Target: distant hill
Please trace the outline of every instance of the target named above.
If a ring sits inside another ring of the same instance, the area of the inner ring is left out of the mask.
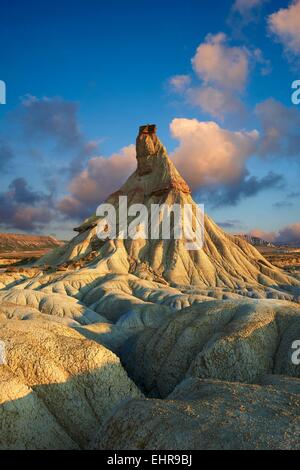
[[[278,243],[280,242],[276,242],[275,246],[283,247],[296,248],[300,248],[300,239],[297,243],[297,241],[291,242],[287,242],[289,241]]]
[[[258,237],[256,237],[246,234],[237,234],[235,235],[245,240],[254,246],[260,246],[271,247],[275,247],[275,245],[270,242],[267,241]]]
[[[58,240],[51,236],[30,235],[22,234],[4,233],[0,233],[0,253],[20,252],[52,250],[53,249],[63,245],[65,243]]]

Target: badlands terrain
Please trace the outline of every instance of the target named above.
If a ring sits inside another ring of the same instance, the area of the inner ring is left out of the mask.
[[[205,214],[205,239],[203,249],[192,251],[186,249],[185,240],[117,239],[99,240],[96,232],[99,219],[94,214],[76,229],[77,235],[69,242],[56,248],[35,261],[25,263],[19,268],[9,268],[0,274],[0,339],[3,351],[0,369],[0,448],[8,449],[300,449],[300,365],[293,361],[293,343],[300,339],[300,276],[277,267],[253,246],[239,237],[227,234]],[[118,209],[119,196],[128,196],[128,204],[194,204],[188,185],[180,176],[155,133],[143,128],[137,139],[137,169],[119,190],[106,199]]]
[[[39,258],[48,252],[64,244],[64,243],[51,236],[45,236],[31,235],[7,233],[0,233],[0,269],[6,266],[17,264],[19,262],[24,262]]]
[[[298,246],[285,246],[285,245],[277,247],[264,247],[258,249],[272,264],[285,270],[285,271],[294,275],[300,275],[300,242]]]

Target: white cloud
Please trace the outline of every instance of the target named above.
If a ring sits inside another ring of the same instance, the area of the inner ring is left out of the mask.
[[[188,102],[193,105],[199,106],[203,111],[207,113],[216,118],[224,119],[225,114],[230,112],[233,113],[241,113],[243,109],[243,106],[239,98],[235,97],[231,91],[218,89],[214,87],[205,85],[201,87],[197,87],[189,88],[186,93]]]
[[[136,169],[136,153],[134,144],[125,147],[118,153],[113,154],[107,158],[100,156],[89,159],[87,168],[82,171],[71,180],[69,187],[70,194],[59,201],[58,206],[60,211],[70,217],[84,217],[88,215],[104,200],[121,186],[129,175]]]
[[[277,38],[283,45],[286,51],[287,52],[291,52],[296,55],[300,54],[300,0],[294,0],[287,8],[283,8],[272,14],[268,18],[268,25],[269,29]]]
[[[265,75],[270,72],[270,63],[265,59],[261,50],[257,48],[251,50],[244,47],[230,46],[228,42],[227,37],[223,32],[214,35],[210,34],[206,36],[205,40],[199,45],[194,56],[191,60],[193,68],[198,80],[193,83],[189,75],[176,75],[170,78],[168,82],[170,89],[175,92],[184,97],[187,103],[198,108],[214,117],[223,120],[226,114],[230,113],[235,114],[240,118],[244,112],[244,107],[241,101],[241,96],[245,88],[249,74],[250,69],[256,64],[260,65],[261,73]]]
[[[192,60],[193,68],[200,79],[207,83],[212,83],[228,89],[239,90],[243,89],[246,83],[249,71],[249,53],[245,47],[231,47],[227,45],[227,36],[223,33],[219,33],[215,35],[208,34],[203,43],[198,46],[195,56]]]
[[[230,184],[238,181],[245,176],[246,170],[245,166],[247,159],[254,153],[259,135],[256,130],[249,132],[233,132],[224,129],[214,122],[201,122],[196,119],[190,119],[178,118],[171,121],[170,128],[173,137],[179,140],[179,145],[175,150],[172,157],[178,169],[192,187],[192,189],[197,189],[201,185]]]

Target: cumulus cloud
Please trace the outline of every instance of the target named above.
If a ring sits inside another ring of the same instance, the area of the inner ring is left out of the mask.
[[[58,208],[66,217],[77,218],[83,218],[95,212],[96,207],[108,197],[108,195],[117,190],[123,184],[126,179],[136,168],[136,154],[134,144],[124,148],[118,153],[113,154],[107,158],[100,156],[92,158],[88,161],[87,168],[74,177],[71,181],[69,187],[70,194],[61,199],[58,203]]]
[[[268,17],[268,27],[270,31],[274,34],[278,41],[282,43],[287,53],[291,53],[296,55],[300,55],[300,30],[299,26],[300,22],[300,0],[293,0],[287,8],[282,8]]]
[[[226,130],[214,122],[201,122],[196,119],[177,118],[171,122],[170,129],[172,136],[180,142],[171,157],[180,172],[187,181],[194,193],[205,197],[210,206],[235,205],[243,198],[251,197],[262,191],[283,185],[283,177],[272,172],[260,178],[249,174],[246,164],[257,148],[259,140],[259,133],[255,130],[249,132],[243,131],[235,132]],[[66,218],[82,219],[90,215],[107,196],[119,188],[125,180],[136,168],[135,147],[131,145],[107,158],[100,156],[89,159],[87,167],[72,178],[68,188],[69,194],[59,200],[56,207]]]
[[[38,231],[50,222],[54,216],[52,208],[52,203],[51,196],[31,189],[27,182],[24,178],[16,178],[11,182],[6,191],[0,193],[0,216],[1,226],[7,229],[20,229],[26,231]]]
[[[246,165],[248,160],[256,150],[259,139],[259,134],[256,130],[235,132],[224,129],[214,122],[201,122],[196,119],[177,118],[170,123],[171,135],[180,142],[171,156],[179,171],[187,181],[195,195],[201,194],[211,206],[236,205],[241,199],[253,196],[264,190],[282,186],[283,182],[283,177],[272,172],[260,178],[249,174]],[[82,219],[90,215],[103,200],[122,185],[125,180],[136,168],[135,147],[131,145],[107,158],[100,156],[90,159],[85,169],[71,179],[68,189],[70,193],[58,201],[57,208],[66,218]]]
[[[248,76],[249,68],[249,55],[247,50],[242,47],[231,47],[227,45],[227,36],[223,33],[219,33],[215,35],[207,35],[204,42],[198,46],[196,53],[192,60],[193,68],[200,79],[207,83],[214,83],[224,88],[239,90],[244,88]]]
[[[245,172],[245,162],[253,153],[256,146],[259,135],[256,130],[249,132],[234,132],[224,129],[214,122],[201,122],[196,119],[192,119],[176,118],[170,123],[171,135],[179,141],[179,145],[175,150],[172,156],[174,162],[181,173],[188,181],[192,188],[195,189],[202,185],[210,185],[223,183],[228,184],[238,181]]]
[[[254,236],[258,236],[258,237],[274,243],[283,243],[281,244],[288,243],[300,243],[300,222],[296,222],[298,223],[291,224],[284,227],[277,231],[270,231],[272,232],[264,231],[259,229],[255,229],[250,232],[250,235]]]
[[[245,47],[230,46],[227,36],[222,32],[214,35],[210,34],[206,36],[204,40],[198,47],[194,56],[191,61],[197,80],[192,83],[190,75],[175,75],[169,79],[169,86],[172,91],[184,96],[188,104],[198,107],[215,118],[223,119],[228,112],[242,117],[244,107],[241,101],[241,95],[245,88],[251,67],[255,64],[259,64],[261,68],[261,73],[266,74],[270,71],[269,62],[265,60],[260,49],[255,49],[251,50]]]
[[[246,164],[257,148],[259,140],[259,133],[255,130],[249,132],[243,131],[235,132],[224,129],[214,122],[201,122],[196,119],[189,119],[177,118],[172,121],[170,128],[173,137],[179,140],[179,145],[172,154],[173,161],[194,192],[201,196],[201,201],[206,203],[213,207],[218,207],[226,205],[236,205],[241,199],[254,196],[262,191],[283,186],[284,180],[282,176],[271,172],[260,178],[249,174]]]
[[[300,111],[295,107],[286,107],[281,103],[273,99],[269,99],[256,106],[256,113],[261,122],[262,132],[259,151],[261,155],[265,156],[284,157],[295,157],[300,155],[300,136],[299,132],[300,126]]]

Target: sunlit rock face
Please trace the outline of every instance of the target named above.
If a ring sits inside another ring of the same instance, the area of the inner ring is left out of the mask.
[[[205,215],[205,236],[203,250],[187,250],[185,239],[98,239],[97,224],[102,219],[93,215],[76,229],[78,233],[71,241],[39,259],[37,263],[0,273],[0,342],[6,355],[0,368],[0,415],[3,425],[0,429],[1,448],[134,448],[185,449],[189,439],[189,448],[256,448],[295,448],[299,417],[294,407],[298,403],[300,366],[292,362],[292,343],[300,337],[300,281],[271,264],[252,246],[244,240],[227,234]],[[108,196],[107,201],[119,212],[120,196],[128,196],[128,206],[143,203],[150,213],[151,204],[186,205],[196,207],[187,184],[179,174],[158,137],[154,124],[140,127],[137,139],[137,169],[118,191]],[[238,398],[241,413],[234,411],[233,396]],[[277,416],[277,430],[271,432],[269,425]],[[213,427],[224,430],[222,436],[213,431]],[[150,432],[155,422],[155,436]]]

